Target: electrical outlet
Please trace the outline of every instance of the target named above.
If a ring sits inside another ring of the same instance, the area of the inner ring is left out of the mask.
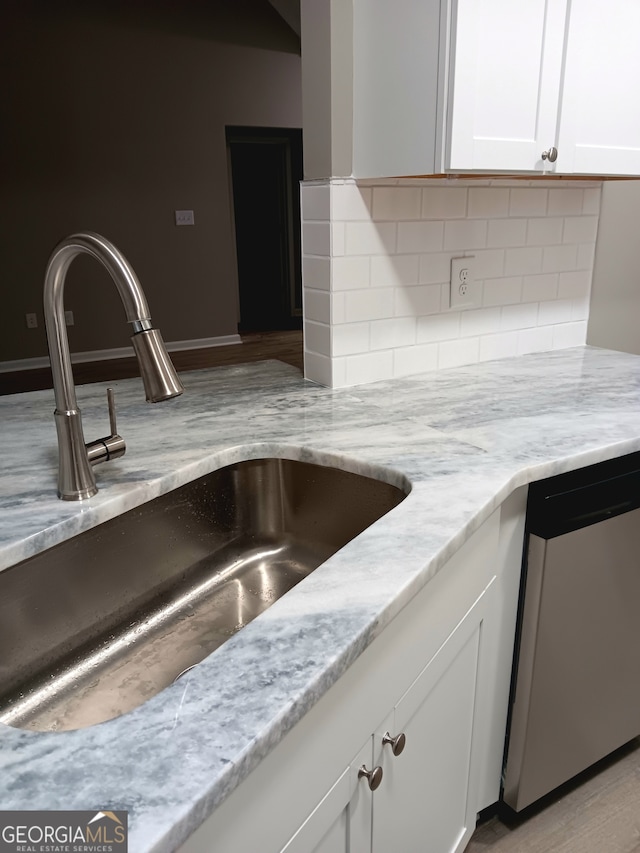
[[[74,324],[74,318],[73,311],[71,310],[67,310],[63,313],[65,313],[65,320],[66,326],[73,326]]]
[[[175,223],[177,226],[194,225],[194,210],[175,210]]]
[[[37,328],[38,326],[37,313],[27,313],[25,316],[26,324],[27,328]]]
[[[475,255],[458,258],[452,258],[451,263],[450,296],[450,308],[465,309],[479,307],[478,286],[474,278],[474,265]]]

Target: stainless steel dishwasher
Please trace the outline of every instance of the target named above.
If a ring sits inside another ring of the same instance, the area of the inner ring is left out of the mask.
[[[528,497],[524,564],[502,800],[518,812],[640,733],[640,452],[531,484]]]

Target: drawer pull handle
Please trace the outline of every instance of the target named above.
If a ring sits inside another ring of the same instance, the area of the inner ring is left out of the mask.
[[[542,160],[548,160],[552,163],[556,161],[558,154],[557,148],[551,147],[549,150],[542,152]]]
[[[394,756],[399,756],[403,751],[406,745],[406,737],[404,733],[401,733],[394,737],[387,730],[382,739],[382,745],[390,744]]]
[[[368,781],[368,786],[371,791],[375,791],[379,786],[382,780],[383,774],[382,767],[378,766],[374,767],[372,770],[368,770],[364,764],[358,772],[358,778],[366,777]]]

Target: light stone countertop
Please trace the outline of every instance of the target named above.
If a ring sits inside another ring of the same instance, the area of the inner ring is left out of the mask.
[[[126,457],[95,469],[100,492],[88,502],[68,503],[56,499],[57,453],[51,391],[0,397],[0,570],[207,472],[242,459],[273,455],[331,464],[412,488],[409,496],[175,684],[130,713],[91,728],[70,732],[33,733],[0,725],[0,805],[2,809],[123,809],[129,811],[130,851],[173,851],[269,752],[516,486],[640,449],[640,357],[590,348],[578,348],[475,365],[335,391],[305,382],[295,368],[273,361],[182,374],[186,392],[179,398],[150,408],[145,402],[140,379],[109,383],[116,389],[120,429],[128,444]],[[87,441],[107,432],[106,382],[77,389]]]

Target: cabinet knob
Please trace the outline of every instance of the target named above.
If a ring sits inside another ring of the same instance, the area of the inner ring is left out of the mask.
[[[404,750],[406,743],[406,737],[404,733],[401,733],[394,737],[387,730],[382,739],[382,745],[390,744],[394,756],[399,756]]]
[[[543,160],[548,160],[552,163],[556,161],[558,154],[557,148],[551,147],[548,151],[543,151],[541,156]]]
[[[368,786],[371,791],[375,791],[379,786],[383,777],[383,771],[381,766],[375,766],[372,770],[368,770],[364,764],[358,772],[358,778],[366,777],[368,781]]]

